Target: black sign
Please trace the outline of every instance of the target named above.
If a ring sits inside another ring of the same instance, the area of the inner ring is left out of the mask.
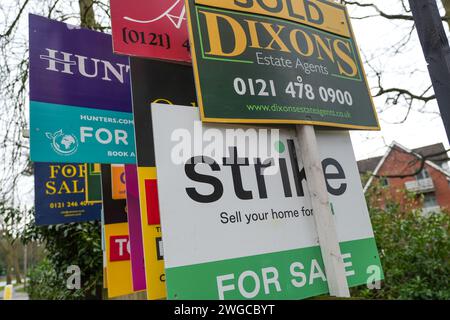
[[[122,199],[114,200],[112,197],[112,182],[111,165],[105,164],[101,164],[102,187],[103,207],[104,223],[105,225],[112,224],[121,223],[125,223],[128,221],[127,212],[127,208],[126,199]]]
[[[136,138],[137,160],[138,166],[143,167],[155,167],[155,162],[151,113],[151,103],[161,103],[179,105],[186,105],[195,106],[196,102],[194,82],[192,67],[190,66],[150,60],[139,58],[130,58],[133,102],[133,108]]]

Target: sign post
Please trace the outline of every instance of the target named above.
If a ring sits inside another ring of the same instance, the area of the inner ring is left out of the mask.
[[[339,245],[334,218],[330,209],[330,205],[318,148],[314,127],[310,125],[297,125],[296,128],[300,151],[306,174],[312,207],[314,211],[314,217],[327,278],[330,295],[340,297],[350,297],[345,271],[344,264]],[[297,162],[300,156],[297,152]]]

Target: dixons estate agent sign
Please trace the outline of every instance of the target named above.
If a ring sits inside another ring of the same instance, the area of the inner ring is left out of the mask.
[[[279,0],[275,1],[253,0],[234,1],[230,0],[187,0],[187,7],[193,64],[199,105],[203,122],[287,123],[308,124],[360,129],[379,129],[379,125],[345,7],[329,1],[309,0]]]
[[[159,201],[161,218],[168,299],[299,299],[326,293],[328,289],[311,206],[305,180],[305,171],[297,162],[295,130],[281,129],[277,135],[271,133],[268,141],[267,130],[256,130],[252,127],[201,124],[197,109],[187,107],[152,104],[152,108]],[[318,131],[318,140],[327,186],[332,206],[349,286],[371,283],[383,277],[373,233],[348,132]],[[269,146],[270,158],[258,148],[250,157],[245,151],[246,140],[249,146]]]

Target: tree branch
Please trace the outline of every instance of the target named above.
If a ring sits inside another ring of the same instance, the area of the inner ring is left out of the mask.
[[[431,154],[424,156],[417,153],[412,153],[415,157],[415,159],[408,162],[408,167],[413,167],[419,164],[419,165],[414,171],[410,173],[400,174],[393,174],[385,175],[373,174],[371,175],[377,178],[401,178],[401,179],[418,175],[424,168],[427,160],[446,154],[444,155],[447,155],[449,151],[450,153],[450,149],[448,149],[443,151]],[[400,151],[407,154],[411,154],[404,150],[400,149],[398,150]],[[444,159],[439,159],[443,161],[448,160],[450,160],[448,156]]]
[[[377,15],[370,16],[366,16],[366,18],[371,17],[380,16],[387,19],[394,20],[399,20],[414,21],[412,15],[402,14],[390,14],[382,10],[376,5],[372,3],[362,3],[358,1],[352,1],[340,0],[341,4],[359,6],[357,7],[371,8],[375,10],[377,14]],[[450,20],[449,11],[447,11],[445,16],[441,17],[442,21],[449,23],[450,23]],[[403,2],[402,3],[403,7],[405,11],[405,12],[409,12]],[[448,0],[444,0],[442,1],[449,2],[449,0]]]
[[[25,0],[19,11],[19,12],[10,26],[6,32],[6,33],[0,35],[0,39],[3,38],[9,37],[11,34],[14,28],[17,24],[18,23],[23,12],[25,8],[29,2],[29,0]]]

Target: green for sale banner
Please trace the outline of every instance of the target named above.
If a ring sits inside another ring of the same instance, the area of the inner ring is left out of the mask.
[[[279,123],[308,124],[355,129],[379,130],[379,124],[347,12],[345,7],[329,1],[311,0],[279,0],[273,1],[251,0],[242,1],[224,0],[211,1],[205,0],[186,0],[190,33],[191,48],[198,100],[203,122],[252,123]]]

